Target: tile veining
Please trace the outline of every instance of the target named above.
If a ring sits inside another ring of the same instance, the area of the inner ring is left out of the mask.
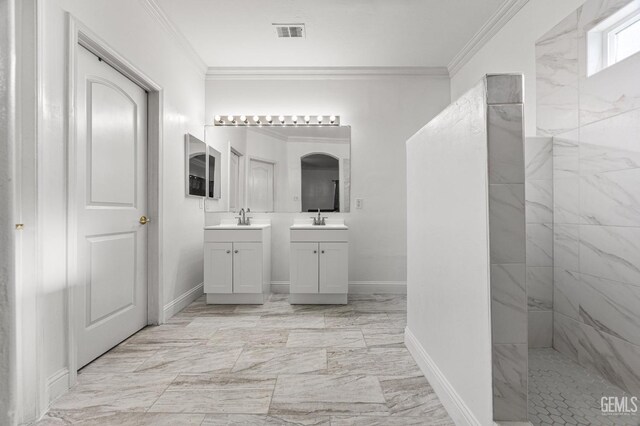
[[[70,392],[58,399],[38,425],[55,426],[68,424],[179,425],[431,425],[452,426],[453,422],[404,345],[404,327],[406,323],[406,297],[399,295],[351,295],[349,304],[344,306],[289,305],[285,295],[273,294],[263,306],[239,305],[206,305],[201,298],[172,318],[169,324],[144,329],[81,370],[78,383]]]

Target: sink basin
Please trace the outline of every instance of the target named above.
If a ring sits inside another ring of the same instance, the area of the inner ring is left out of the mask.
[[[344,224],[328,224],[324,225],[302,224],[295,224],[290,227],[291,230],[348,230],[348,227]]]
[[[258,223],[256,224],[246,225],[228,224],[224,224],[209,226],[204,227],[205,230],[253,230],[266,228],[271,226],[270,224]]]

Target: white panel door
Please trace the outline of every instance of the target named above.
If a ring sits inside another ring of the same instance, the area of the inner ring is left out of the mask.
[[[263,284],[263,256],[262,243],[252,242],[235,242],[233,245],[233,293],[261,293]]]
[[[251,210],[259,212],[270,212],[274,211],[274,164],[253,159],[250,160],[249,181],[249,195],[248,206]]]
[[[319,269],[319,293],[347,293],[348,289],[348,243],[319,243],[320,252]]]
[[[290,254],[290,293],[318,293],[318,285],[319,281],[318,272],[318,257],[319,243],[308,243],[297,242],[291,243]]]
[[[78,46],[77,86],[75,178],[70,184],[70,190],[77,201],[76,210],[77,225],[78,317],[78,367],[83,366],[147,325],[147,227],[141,224],[140,218],[147,215],[147,97],[145,91],[85,49]]]
[[[204,263],[205,267],[204,274],[204,293],[233,293],[233,243],[204,243]]]

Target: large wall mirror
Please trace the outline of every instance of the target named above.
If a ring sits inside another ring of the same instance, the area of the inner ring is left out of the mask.
[[[208,147],[203,141],[188,133],[185,138],[186,176],[186,195],[196,197],[207,197],[213,199],[219,199],[221,196],[221,152],[211,147]]]
[[[228,195],[223,196],[217,210],[236,211],[242,207],[249,208],[254,212],[318,212],[350,212],[350,190],[351,130],[349,126],[262,126],[242,126],[236,127],[207,127],[207,144],[223,151],[223,166],[222,186],[228,189]]]

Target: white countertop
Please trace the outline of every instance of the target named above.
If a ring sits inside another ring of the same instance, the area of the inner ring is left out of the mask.
[[[205,226],[203,230],[252,230],[268,228],[272,224],[258,223],[256,224],[246,225],[228,224],[224,224],[209,226]]]
[[[348,226],[344,224],[336,223],[333,224],[329,223],[325,225],[318,225],[308,224],[296,223],[289,228],[292,230],[348,230]]]

